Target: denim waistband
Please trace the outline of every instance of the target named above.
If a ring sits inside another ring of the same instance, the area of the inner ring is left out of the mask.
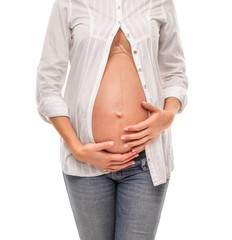
[[[113,172],[107,173],[107,176],[110,176],[115,179],[119,179],[123,177],[122,176],[130,174],[134,174],[140,172],[141,170],[143,171],[147,171],[149,169],[146,156],[145,150],[141,152],[140,152],[138,157],[131,159],[136,163],[132,165],[130,165],[122,169],[115,172]]]
[[[143,151],[139,153],[139,155],[145,157],[146,155],[146,153],[144,149]]]
[[[134,161],[139,160],[140,160],[144,158],[146,158],[146,154],[144,149],[143,151],[138,153],[140,155],[132,160],[136,160]]]
[[[141,151],[143,152],[137,153],[140,155],[132,160],[136,163],[135,164],[131,166],[137,166],[141,165],[142,166],[147,165],[147,160],[145,150]]]

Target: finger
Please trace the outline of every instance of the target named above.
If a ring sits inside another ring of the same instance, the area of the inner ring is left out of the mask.
[[[149,128],[145,129],[139,132],[127,134],[128,135],[122,135],[121,140],[128,141],[133,140],[140,139],[148,135],[149,133],[148,129]]]
[[[131,160],[127,162],[126,163],[113,165],[109,166],[106,170],[110,171],[111,172],[115,172],[127,167],[135,164],[135,163],[134,161],[130,161],[133,159],[129,159]]]
[[[135,151],[134,150],[133,154],[132,154],[127,158],[119,160],[112,160],[111,159],[110,164],[115,165],[115,164],[119,165],[124,164],[131,160],[132,159],[133,159],[139,156],[137,152]]]
[[[158,106],[154,105],[149,102],[143,101],[141,105],[142,105],[142,107],[152,112],[160,111],[160,108]]]
[[[97,143],[93,144],[95,151],[99,151],[104,150],[108,148],[113,146],[114,144],[114,142],[112,141],[107,141],[105,142]]]
[[[151,138],[150,140],[149,140],[146,142],[140,145],[133,148],[132,150],[134,150],[139,153],[140,152],[144,150],[147,145],[149,145],[152,140]]]
[[[126,126],[124,129],[124,131],[136,131],[134,132],[138,131],[141,131],[147,128],[148,126],[149,128],[149,118],[137,124],[129,126]]]
[[[147,137],[144,137],[138,140],[126,142],[124,145],[124,147],[132,147],[132,148],[140,145],[145,143],[149,140],[150,140],[151,137],[149,136],[145,136]]]
[[[138,153],[135,151],[131,151],[127,153],[117,154],[112,153],[109,157],[111,159],[110,162],[119,162],[120,165],[122,162],[129,161],[127,160],[133,157],[136,157],[134,156]]]

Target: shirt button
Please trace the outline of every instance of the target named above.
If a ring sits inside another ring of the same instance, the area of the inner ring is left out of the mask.
[[[120,10],[120,6],[117,6],[117,9]]]
[[[137,69],[139,70],[137,71],[142,72],[142,69],[140,68]]]
[[[150,162],[150,158],[149,158],[146,160]]]
[[[130,34],[128,32],[126,36],[128,39],[130,36]]]
[[[146,85],[145,83],[143,87],[144,87],[144,88],[145,90],[147,86]]]
[[[121,24],[121,21],[118,21],[118,24]]]
[[[132,52],[135,54],[137,54],[137,51],[135,50]]]

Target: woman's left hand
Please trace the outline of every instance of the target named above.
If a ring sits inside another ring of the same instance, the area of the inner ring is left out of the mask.
[[[150,111],[150,116],[146,120],[134,125],[126,126],[123,130],[129,133],[121,136],[121,140],[125,141],[124,145],[127,149],[128,147],[132,148],[132,151],[140,152],[144,150],[146,145],[147,145],[154,139],[164,130],[170,126],[174,119],[175,114],[171,111],[165,110],[158,107],[148,102],[142,102],[142,107]]]

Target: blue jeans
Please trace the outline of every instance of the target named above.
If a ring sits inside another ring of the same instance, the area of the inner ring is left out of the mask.
[[[149,169],[147,163],[145,151],[142,151],[135,160],[135,164],[118,171],[98,176],[90,177],[71,176],[63,173],[65,183],[71,206],[79,234],[81,240],[154,240],[160,219],[169,180],[164,184],[153,186]]]

